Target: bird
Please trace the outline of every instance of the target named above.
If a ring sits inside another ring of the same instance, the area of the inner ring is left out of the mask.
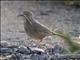
[[[23,13],[17,16],[22,16],[24,23],[24,27],[25,31],[27,34],[29,36],[33,39],[37,40],[39,43],[39,45],[41,41],[42,43],[43,38],[47,36],[49,36],[56,35],[61,37],[64,38],[65,42],[68,43],[69,47],[69,49],[72,53],[73,52],[77,50],[80,50],[80,45],[78,45],[78,44],[73,42],[69,36],[69,35],[62,32],[53,32],[51,31],[42,24],[38,23],[33,17],[32,13],[28,11],[23,11]],[[46,46],[46,45],[45,44],[45,46]],[[50,44],[50,46],[51,46],[51,45]]]
[[[23,11],[23,13],[17,16],[21,16],[23,18],[24,24],[24,28],[27,35],[31,37],[31,38],[36,40],[40,42],[42,41],[44,37],[52,35],[52,32],[42,24],[38,23],[33,17],[33,16],[32,12],[28,11]]]

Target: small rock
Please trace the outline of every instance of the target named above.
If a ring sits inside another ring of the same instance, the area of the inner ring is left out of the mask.
[[[20,55],[22,54],[17,53],[16,54],[12,54],[5,56],[0,56],[0,59],[3,60],[24,60],[22,56]]]
[[[28,47],[32,52],[37,53],[44,53],[45,51],[43,49],[35,47]]]
[[[14,51],[12,49],[8,48],[0,48],[0,52],[3,53],[12,53]]]
[[[1,54],[0,59],[3,60],[9,60],[9,58],[13,55],[2,56]]]
[[[47,51],[50,55],[57,55],[69,53],[69,51],[67,51],[67,50],[63,48],[58,45],[55,45],[54,48],[48,48]]]
[[[20,46],[16,52],[23,54],[29,55],[31,53],[29,49],[28,48],[24,46]]]
[[[40,54],[42,55],[37,54],[33,54],[32,56],[31,54],[31,60],[47,60],[48,59],[48,55],[46,54]]]
[[[15,54],[14,54],[8,59],[11,60],[24,60],[24,59],[21,54],[17,53]]]
[[[10,43],[6,41],[1,41],[0,46],[0,48],[18,48],[18,46],[14,45],[13,45]]]
[[[6,47],[10,46],[10,43],[6,41],[1,41],[0,46],[1,47]]]

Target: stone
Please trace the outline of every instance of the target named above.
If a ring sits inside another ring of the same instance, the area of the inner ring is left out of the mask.
[[[65,49],[58,45],[55,45],[54,48],[48,48],[46,51],[51,55],[57,55],[69,53],[69,51]]]
[[[31,56],[31,60],[47,60],[48,59],[48,55],[46,54],[34,54],[32,55]]]
[[[24,46],[20,46],[16,52],[23,54],[29,55],[31,53],[29,49],[28,48]]]

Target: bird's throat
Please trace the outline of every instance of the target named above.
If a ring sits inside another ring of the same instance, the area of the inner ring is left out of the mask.
[[[24,14],[25,20],[25,22],[30,23],[32,26],[32,17],[30,16],[25,16]]]

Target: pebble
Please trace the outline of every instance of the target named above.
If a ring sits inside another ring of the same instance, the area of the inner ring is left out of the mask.
[[[15,45],[11,46],[9,45],[5,46],[5,45],[1,47],[0,48],[0,57],[2,60],[6,60],[4,59],[9,60],[49,60],[47,59],[51,60],[55,60],[56,58],[65,57],[66,59],[66,54],[65,56],[63,55],[68,53],[68,51],[64,50],[61,46],[57,45],[54,46],[54,48],[48,48],[45,50],[38,47],[29,47],[21,45],[22,46],[17,46],[16,48],[12,47]],[[7,45],[7,42],[6,43]],[[8,48],[8,46],[9,46],[9,47]],[[2,56],[3,56],[3,57],[2,58]],[[24,56],[25,56],[25,57],[24,58]]]

